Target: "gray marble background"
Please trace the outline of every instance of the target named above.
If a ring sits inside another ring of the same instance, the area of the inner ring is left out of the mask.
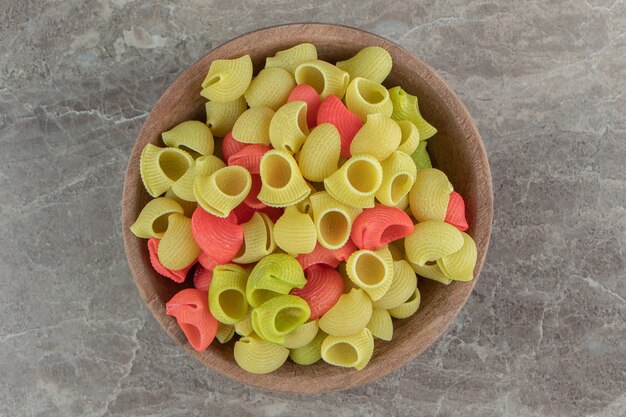
[[[626,3],[622,0],[536,1],[392,1],[304,2],[291,0],[140,2],[129,0],[3,0],[0,10],[0,218],[2,255],[0,259],[0,416],[316,416],[593,416],[614,417],[626,415],[626,209]],[[199,366],[165,335],[145,308],[130,277],[120,235],[120,196],[128,155],[146,114],[167,85],[185,68],[214,47],[234,36],[265,26],[296,21],[336,22],[362,28],[392,39],[434,67],[460,95],[477,121],[488,151],[494,179],[495,217],[492,243],[483,274],[466,307],[446,334],[415,361],[377,382],[349,391],[314,396],[275,394],[240,385]]]

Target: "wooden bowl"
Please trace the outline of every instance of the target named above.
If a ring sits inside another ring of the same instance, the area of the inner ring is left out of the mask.
[[[492,226],[492,181],[486,153],[479,133],[468,111],[456,95],[430,67],[395,44],[372,34],[349,27],[321,24],[295,24],[268,28],[241,36],[213,50],[180,75],[160,98],[148,116],[136,141],[129,163],[124,184],[122,222],[125,247],[131,271],[141,295],[151,312],[167,333],[202,364],[240,382],[270,390],[292,392],[321,392],[351,388],[388,374],[419,355],[443,333],[466,302],[476,282],[485,258]],[[256,375],[245,372],[236,365],[233,355],[233,341],[225,345],[214,343],[202,354],[193,350],[173,317],[165,315],[165,304],[182,286],[158,275],[150,265],[146,240],[137,238],[128,230],[150,198],[144,189],[139,172],[140,152],[149,143],[160,144],[160,134],[183,121],[193,119],[205,121],[204,100],[199,94],[201,83],[213,60],[250,55],[257,71],[263,67],[265,58],[303,41],[315,44],[321,59],[333,62],[351,57],[364,46],[377,45],[387,49],[393,58],[393,70],[384,84],[388,87],[399,85],[410,93],[418,96],[421,113],[438,129],[437,135],[428,142],[428,149],[434,165],[445,172],[457,191],[465,198],[470,234],[475,240],[478,248],[478,261],[474,272],[475,278],[472,282],[455,282],[447,286],[425,279],[420,279],[421,305],[417,313],[409,319],[394,321],[394,339],[389,342],[377,341],[373,357],[367,367],[361,371],[331,366],[321,361],[311,366],[299,366],[289,361],[276,371],[266,375]]]

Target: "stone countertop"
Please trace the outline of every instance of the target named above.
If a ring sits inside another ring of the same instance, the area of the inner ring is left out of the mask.
[[[626,94],[626,3],[622,0],[524,1],[401,1],[296,2],[189,1],[69,0],[7,0],[0,11],[0,164],[2,245],[0,307],[0,416],[326,416],[624,416],[626,412]],[[393,40],[431,65],[458,93],[475,118],[489,154],[494,181],[495,215],[492,243],[482,275],[468,303],[449,330],[421,356],[393,374],[357,389],[321,395],[276,394],[243,386],[198,365],[162,331],[143,304],[130,276],[120,234],[120,195],[129,152],[148,111],[170,82],[185,68],[214,47],[235,36],[270,25],[301,21],[340,23],[368,30]]]

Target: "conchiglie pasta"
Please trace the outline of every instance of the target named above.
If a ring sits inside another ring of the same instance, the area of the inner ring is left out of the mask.
[[[464,243],[460,250],[449,255],[437,259],[437,264],[443,273],[452,280],[469,281],[473,279],[473,272],[477,258],[477,250],[474,240],[468,234],[461,232]]]
[[[193,267],[194,263],[182,269],[178,270],[171,270],[163,266],[158,258],[158,248],[160,239],[156,238],[150,238],[148,241],[148,250],[149,254],[150,262],[154,270],[159,274],[170,279],[176,283],[180,283],[184,282],[188,274],[189,270]]]
[[[233,264],[217,265],[213,272],[213,276],[208,293],[210,310],[214,317],[223,324],[235,324],[245,319],[248,311],[248,305],[245,294],[248,273],[242,267]]]
[[[453,226],[441,221],[431,220],[416,224],[412,234],[405,238],[405,252],[409,261],[423,267],[428,262],[436,261],[443,256],[448,256],[456,252],[461,249],[464,243],[464,239],[462,233]]]
[[[171,270],[180,270],[194,263],[201,251],[194,239],[191,228],[191,220],[179,213],[173,213],[168,218],[168,226],[159,244],[159,249],[158,253],[159,259],[163,266]]]
[[[209,70],[202,84],[202,90],[200,94],[204,97],[212,101],[224,103],[231,102],[241,97],[248,88],[252,79],[253,69],[252,62],[249,55],[245,55],[239,58],[223,60],[216,60],[211,63]]]
[[[369,329],[373,336],[382,340],[389,341],[393,338],[393,323],[390,315],[388,311],[379,309],[374,309],[370,321],[367,325],[367,329]]]
[[[162,148],[149,144],[143,149],[140,159],[140,172],[143,183],[148,193],[153,197],[158,197],[164,193],[179,179],[183,176],[192,165],[194,160],[191,155],[184,151],[177,148]]]
[[[291,295],[278,295],[266,301],[252,310],[252,325],[256,334],[268,341],[275,343],[283,344],[286,336],[308,320],[310,313],[309,307],[305,301],[299,297]]]
[[[360,116],[363,122],[365,122],[368,114],[380,113],[388,117],[392,115],[393,105],[389,96],[389,92],[385,87],[378,83],[373,82],[361,77],[357,77],[352,79],[346,90],[345,99],[347,108],[352,112]]]
[[[274,149],[266,153],[261,160],[260,171],[262,186],[257,198],[267,205],[273,207],[284,207],[295,204],[303,200],[310,194],[311,190],[305,181],[293,156],[287,151],[278,149]]]
[[[241,336],[248,336],[253,334],[252,321],[251,316],[252,312],[252,308],[250,308],[245,318],[241,321],[235,324],[234,327],[235,333]]]
[[[321,347],[323,342],[328,335],[322,331],[319,330],[313,340],[304,346],[302,347],[291,349],[289,357],[294,363],[301,365],[312,365],[321,359]]]
[[[396,206],[402,199],[408,195],[416,179],[416,168],[411,158],[408,154],[398,151],[394,151],[388,158],[381,162],[383,174],[383,179],[380,187],[376,193],[376,199],[383,204],[390,206]]]
[[[416,126],[412,123],[406,120],[396,121],[401,130],[401,135],[402,133],[400,144],[398,147],[397,151],[403,152],[409,155],[411,155],[417,150],[420,140],[419,132]]]
[[[375,251],[369,250],[360,250],[353,253],[348,259],[346,266],[346,270],[349,277],[358,287],[363,289],[373,302],[383,297],[388,290],[392,282],[394,274],[393,267],[393,258],[386,246]]]
[[[183,208],[175,201],[169,198],[161,197],[150,201],[145,206],[140,213],[137,219],[130,229],[137,237],[144,238],[162,238],[168,226],[168,216],[174,213],[183,214]]]
[[[317,51],[315,46],[310,43],[302,43],[290,48],[276,53],[275,56],[266,58],[266,68],[273,68],[275,67],[282,68],[293,74],[296,68],[302,63],[310,61],[317,60]]]
[[[313,251],[317,242],[317,234],[314,222],[308,214],[302,213],[294,206],[290,206],[285,209],[284,213],[276,222],[274,228],[274,238],[278,247],[288,253],[296,255],[303,253],[309,253]]]
[[[288,97],[291,91],[296,85],[292,75],[287,70],[277,67],[263,69],[253,80],[244,95],[247,102],[250,107],[255,107],[262,106],[267,107],[275,111],[280,107],[287,102]]]
[[[366,208],[374,206],[374,197],[381,185],[383,180],[383,173],[381,163],[375,158],[368,155],[358,155],[351,158],[347,161],[333,174],[324,180],[325,187],[329,194],[339,201],[351,207]]]
[[[250,305],[256,308],[268,300],[279,295],[284,295],[289,293],[292,289],[305,287],[306,281],[303,270],[297,260],[289,255],[283,254],[271,254],[263,259],[255,265],[250,274],[246,288],[246,297]]]
[[[285,347],[291,349],[295,349],[303,347],[312,342],[315,337],[318,333],[319,328],[317,320],[311,320],[301,325],[291,332],[286,335],[282,344]]]
[[[197,207],[192,216],[192,232],[195,240],[203,252],[215,261],[216,264],[229,263],[241,248],[244,238],[244,230],[243,226],[235,223],[235,216],[233,212],[225,218],[221,218],[213,215],[207,212],[201,207]]]
[[[215,337],[218,326],[218,322],[211,314],[208,307],[208,303],[206,293],[193,288],[188,288],[180,291],[166,303],[166,314],[175,317],[178,324],[186,336],[189,342],[194,349],[199,352],[203,351],[211,344]]]
[[[350,207],[336,200],[327,192],[318,192],[310,196],[314,222],[317,230],[318,242],[324,247],[331,250],[343,247],[348,242],[353,220],[360,214],[361,210],[356,208]]]
[[[174,193],[171,187],[164,195],[165,198],[171,199],[177,202],[183,209],[183,214],[187,217],[191,217],[193,213],[197,206],[196,202],[188,201],[183,199]]]
[[[318,93],[322,99],[332,95],[343,98],[349,82],[350,78],[348,73],[327,62],[319,60],[311,60],[303,63],[297,66],[294,73],[295,79],[297,84],[306,84],[312,86]]]
[[[353,289],[347,294],[341,295],[337,303],[327,312],[320,318],[319,325],[321,330],[330,335],[337,336],[346,336],[355,334],[365,328],[371,317],[372,311],[372,302],[366,293],[361,289]]]
[[[469,227],[466,216],[465,209],[465,203],[461,195],[454,191],[450,195],[448,204],[444,221],[454,226],[462,232],[466,231]]]
[[[241,264],[245,264],[257,262],[275,251],[276,247],[273,237],[273,224],[269,217],[264,213],[256,212],[249,221],[243,224],[244,241],[240,249],[231,261]]]
[[[239,166],[229,166],[219,169],[209,176],[198,177],[194,182],[193,191],[199,206],[208,212],[218,217],[227,217],[233,209],[239,205],[245,198],[248,194],[251,188],[251,175],[247,170]]]
[[[450,197],[453,190],[453,186],[449,181],[445,173],[435,168],[426,168],[417,172],[414,184],[409,195],[409,201],[412,213],[416,220],[420,221],[433,220],[444,221]]]
[[[310,266],[306,271],[306,283],[302,289],[292,289],[291,294],[299,296],[306,301],[310,309],[310,320],[316,319],[324,314],[334,306],[343,292],[343,280],[340,274],[334,269],[326,265],[321,264]]]
[[[403,319],[407,318],[411,316],[418,310],[420,303],[420,291],[416,288],[411,296],[407,301],[400,305],[396,307],[389,309],[388,311],[392,318]]]
[[[272,149],[268,146],[257,144],[252,145],[248,145],[228,158],[228,165],[236,165],[244,167],[249,172],[252,174],[259,174],[260,170],[260,162],[264,154]]]
[[[428,168],[432,168],[432,164],[428,153],[426,148],[428,143],[425,141],[420,141],[416,150],[411,156],[412,159],[418,171],[422,169]]]
[[[407,214],[398,208],[378,205],[372,208],[366,209],[356,218],[353,224],[351,232],[351,240],[361,249],[365,249],[374,250],[409,235],[413,230],[413,222]]]
[[[393,104],[393,112],[391,117],[395,120],[407,120],[413,123],[418,129],[421,140],[426,140],[433,136],[437,132],[436,128],[428,123],[422,116],[419,110],[418,103],[418,98],[405,92],[401,87],[397,86],[389,90],[390,97]]]
[[[314,127],[317,123],[317,113],[321,104],[321,100],[316,90],[312,87],[306,84],[302,84],[295,87],[291,92],[288,98],[288,102],[297,101],[304,101],[307,105],[306,111],[307,115],[307,124],[310,129]]]
[[[209,155],[213,153],[214,147],[214,140],[211,130],[203,123],[199,121],[191,120],[180,123],[170,130],[162,133],[162,137],[163,141],[167,146],[175,148],[181,148],[195,157],[203,155]]]
[[[417,287],[417,277],[410,264],[404,260],[403,260],[393,262],[393,277],[388,290],[380,299],[373,301],[373,308],[378,309],[387,310],[399,306],[408,300],[414,292]]]
[[[244,148],[249,145],[247,143],[239,142],[232,136],[232,132],[228,132],[223,138],[221,144],[221,149],[222,159],[227,162],[229,158]]]
[[[322,181],[336,171],[337,172],[341,149],[341,141],[339,133],[335,126],[329,123],[325,123],[319,125],[312,130],[303,145],[299,155],[298,163],[303,176],[310,181]]]
[[[220,137],[224,137],[228,132],[232,131],[235,122],[248,107],[245,99],[243,96],[233,101],[222,103],[213,101],[209,101],[205,104],[206,118],[206,124],[214,135]]]
[[[306,116],[307,108],[307,104],[302,101],[292,101],[279,108],[274,115],[270,123],[269,132],[270,141],[273,147],[277,149],[283,149],[291,153],[295,153],[299,152],[309,133]]]
[[[222,323],[218,323],[217,331],[215,337],[221,344],[225,344],[231,340],[235,333],[234,326],[232,325]]]
[[[351,156],[369,154],[380,161],[388,157],[399,147],[402,136],[402,131],[396,122],[390,118],[380,113],[367,115],[367,120],[363,126],[354,137],[350,146],[350,150]]]
[[[340,336],[336,336],[330,335],[324,339],[321,348],[321,355],[323,360],[328,363],[336,366],[345,367],[352,367],[358,370],[362,370],[370,360],[373,354],[374,346],[374,342],[372,334],[369,329],[364,328],[359,331],[350,335]]]
[[[348,60],[337,62],[337,67],[349,73],[351,79],[358,77],[362,77],[376,83],[382,83],[392,70],[392,59],[390,54],[383,48],[376,46],[370,46],[362,49],[354,56]]]
[[[442,272],[437,263],[429,264],[428,263],[421,266],[411,262],[409,262],[411,267],[419,276],[433,280],[441,283],[445,285],[448,285],[453,281],[449,278]]]
[[[248,109],[237,119],[233,127],[232,134],[233,138],[241,143],[270,145],[269,128],[271,120],[274,115],[274,111],[267,107],[258,106]]]
[[[264,374],[269,373],[279,368],[286,360],[289,355],[289,350],[283,346],[273,343],[264,340],[257,335],[253,333],[236,341],[234,348],[234,357],[237,364],[246,371],[255,374]]]
[[[388,244],[388,248],[393,257],[394,261],[405,260],[406,256],[405,257],[404,246],[404,239],[399,239]]]
[[[349,158],[351,156],[350,151],[351,142],[359,130],[362,128],[363,124],[359,116],[349,111],[340,99],[332,94],[322,101],[317,112],[317,124],[320,125],[325,123],[329,123],[335,126],[339,133],[341,141],[341,157]]]
[[[197,158],[192,165],[182,177],[172,185],[172,190],[175,194],[188,201],[196,202],[196,198],[194,193],[193,186],[196,178],[204,176],[209,176],[219,169],[225,167],[224,161],[213,155],[205,155]]]

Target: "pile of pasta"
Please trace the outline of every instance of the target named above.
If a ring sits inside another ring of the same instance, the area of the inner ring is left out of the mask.
[[[298,365],[309,365],[321,360],[333,365],[363,370],[374,353],[374,340],[391,341],[395,319],[405,319],[417,312],[420,302],[417,275],[444,283],[472,280],[477,253],[475,243],[468,234],[464,202],[443,172],[432,167],[425,143],[437,132],[420,114],[417,98],[398,86],[388,89],[381,85],[392,69],[392,58],[385,49],[374,46],[364,48],[352,58],[333,64],[318,59],[315,46],[306,42],[275,54],[255,77],[250,56],[213,61],[199,93],[206,98],[206,122],[188,120],[161,134],[164,146],[147,145],[142,151],[140,171],[146,190],[154,199],[148,202],[131,228],[137,237],[148,239],[148,251],[155,271],[179,284],[189,276],[194,278],[166,304],[166,314],[174,316],[192,347],[203,352],[215,339],[224,344],[236,336],[233,355],[240,368],[258,374],[273,372],[289,358]]]

